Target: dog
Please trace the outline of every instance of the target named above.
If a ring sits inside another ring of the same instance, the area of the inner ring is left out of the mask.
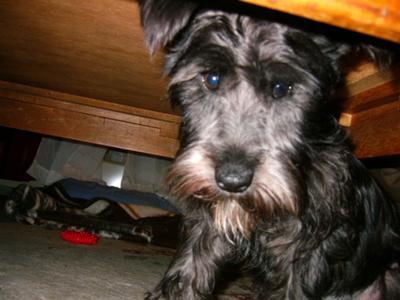
[[[355,48],[360,49],[382,64],[390,62],[389,53],[374,46],[356,46],[319,33],[301,22],[285,23],[273,13],[253,9],[246,5],[239,8],[230,7],[234,1],[140,0],[139,6],[146,45],[152,54],[161,47],[165,47],[165,72],[170,78],[168,94],[172,104],[179,107],[182,113],[182,143],[176,159],[166,177],[167,185],[184,215],[184,237],[175,257],[158,286],[146,295],[146,299],[212,299],[217,279],[228,262],[243,262],[254,276],[254,290],[256,299],[294,299],[359,300],[400,299],[399,252],[399,216],[397,204],[387,199],[360,161],[355,158],[346,131],[341,128],[332,112],[332,96],[341,79],[341,60]]]

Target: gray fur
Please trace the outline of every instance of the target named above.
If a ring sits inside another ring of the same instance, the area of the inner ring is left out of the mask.
[[[251,10],[241,9],[239,13],[224,5],[199,1],[143,0],[140,4],[145,37],[152,51],[161,46],[166,46],[165,73],[170,76],[169,95],[172,103],[180,107],[183,113],[182,148],[167,177],[167,181],[185,216],[185,238],[176,257],[160,283],[146,299],[210,299],[219,274],[228,261],[244,261],[253,272],[257,299],[394,299],[400,298],[400,290],[398,265],[400,244],[397,206],[385,197],[359,161],[353,156],[345,133],[328,109],[333,91],[340,79],[340,59],[352,49],[351,44],[335,41],[322,35],[263,17]],[[386,56],[378,48],[368,47],[368,55],[382,59]]]

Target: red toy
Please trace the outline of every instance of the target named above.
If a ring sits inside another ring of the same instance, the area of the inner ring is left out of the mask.
[[[79,231],[81,232],[69,230],[64,230],[66,231],[61,232],[60,237],[64,240],[74,244],[78,244],[93,245],[97,243],[98,239],[99,238],[95,235],[85,231]]]

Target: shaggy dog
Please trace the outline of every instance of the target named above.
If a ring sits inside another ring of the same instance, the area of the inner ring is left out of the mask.
[[[220,1],[142,0],[140,4],[142,23],[147,45],[153,54],[160,46],[166,49],[165,71],[170,78],[169,99],[182,110],[182,146],[177,158],[167,176],[168,185],[184,215],[185,238],[159,285],[147,295],[147,299],[210,299],[221,270],[229,262],[244,262],[254,275],[256,299],[357,299],[361,300],[400,299],[399,252],[400,248],[398,210],[394,203],[385,198],[362,164],[353,156],[345,131],[339,126],[331,111],[332,94],[340,79],[340,59],[354,48],[349,43],[339,42],[313,31],[312,27],[287,25],[264,11],[258,13],[246,5],[236,11]],[[387,54],[371,46],[359,46],[371,57],[384,62]]]

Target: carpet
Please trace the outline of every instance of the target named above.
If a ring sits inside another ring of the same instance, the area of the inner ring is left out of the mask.
[[[111,300],[126,299],[137,300],[142,299],[145,292],[155,286],[164,273],[174,254],[174,249],[155,246],[153,245],[101,238],[95,246],[74,245],[62,240],[59,231],[46,229],[38,227],[8,222],[2,222],[0,226],[0,299],[9,300],[57,300],[61,299],[88,300]],[[219,291],[217,299],[222,300],[250,300],[250,280],[246,277],[240,277],[232,282],[221,284],[225,287]]]

